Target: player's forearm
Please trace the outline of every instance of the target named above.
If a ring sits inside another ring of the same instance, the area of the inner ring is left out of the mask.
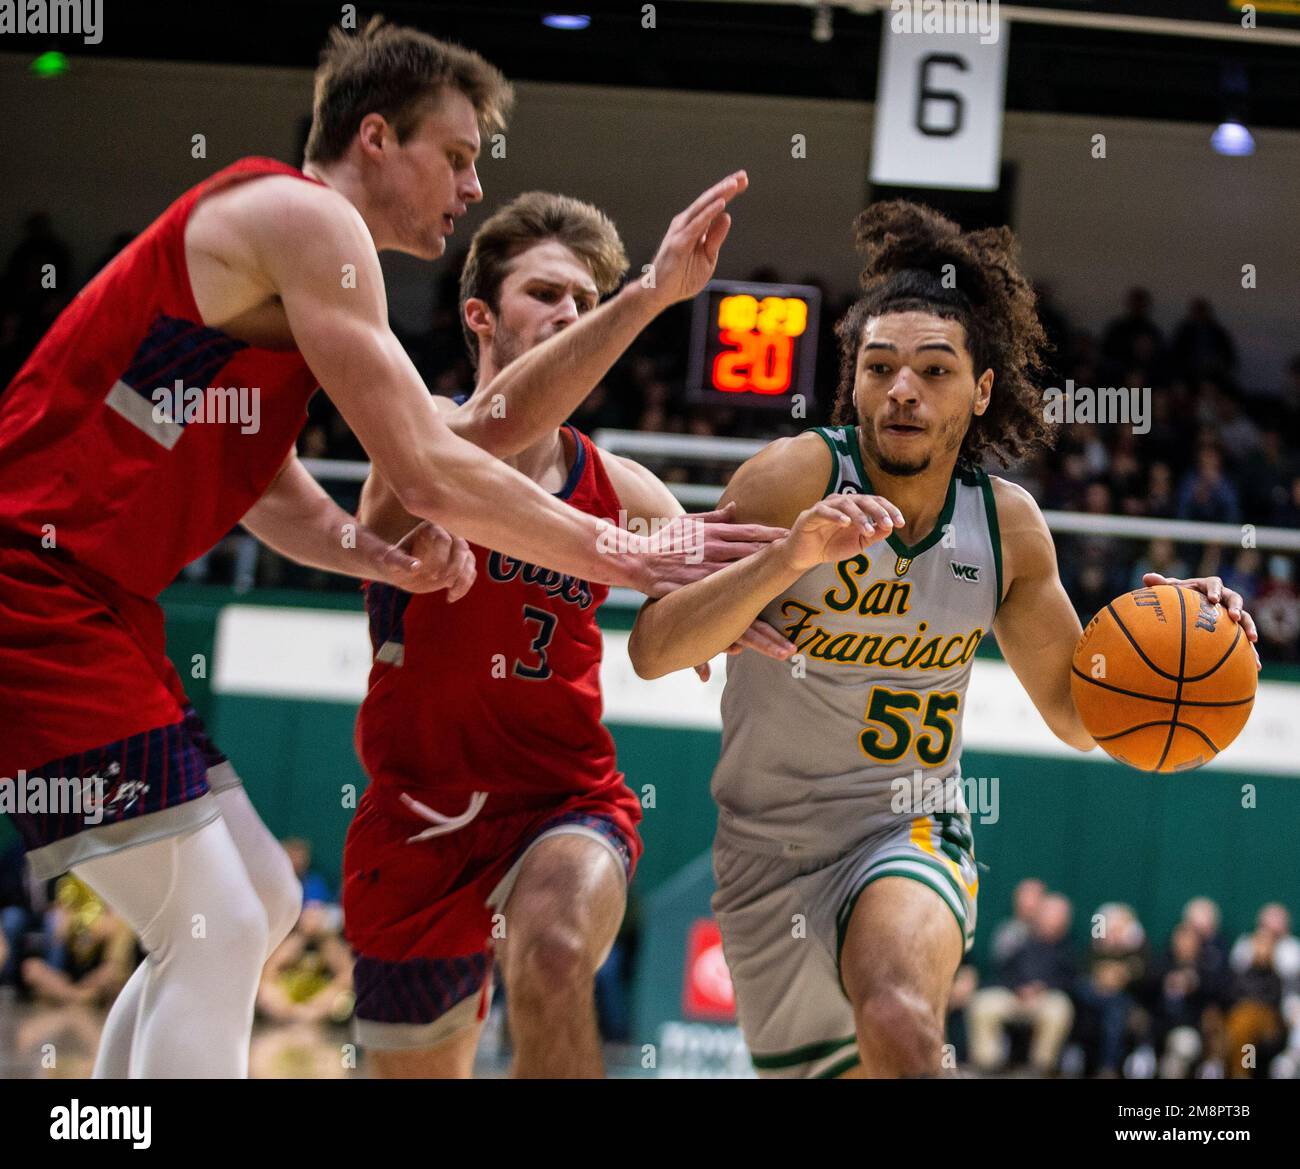
[[[395,544],[404,539],[419,522],[406,511],[396,494],[383,478],[373,468],[363,487],[357,513],[359,521],[381,538]]]
[[[584,400],[631,343],[665,306],[663,300],[635,281],[604,304],[541,344],[516,358],[489,383],[477,390],[461,409],[447,416],[448,425],[459,435],[499,458],[507,458],[530,446],[561,425]]]
[[[645,556],[641,554],[645,541],[621,532],[613,525],[561,502],[506,464],[448,432],[429,455],[429,466],[416,485],[400,497],[403,508],[412,515],[439,523],[461,538],[521,560],[592,582],[648,590],[651,583]]]
[[[1069,709],[1063,709],[1055,721],[1049,720],[1049,726],[1061,741],[1081,752],[1091,751],[1098,745],[1086,728],[1071,697],[1067,703]]]
[[[734,644],[775,596],[799,579],[803,571],[790,566],[784,556],[784,541],[775,542],[760,552],[642,607],[629,640],[629,656],[638,675],[649,680],[708,661]]]
[[[1040,644],[1025,645],[1009,654],[1005,645],[1003,651],[1050,731],[1066,745],[1085,752],[1094,749],[1096,743],[1085,727],[1073,700],[1070,677],[1072,655],[1071,646],[1064,643]]]
[[[345,575],[365,577],[369,566],[357,552],[358,521],[336,504],[295,458],[290,461],[258,502],[243,518],[242,525],[260,541],[295,563]]]

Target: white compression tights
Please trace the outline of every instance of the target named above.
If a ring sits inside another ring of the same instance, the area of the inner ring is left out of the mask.
[[[148,952],[109,1011],[93,1073],[96,1078],[246,1078],[255,998],[263,963],[294,926],[301,906],[301,890],[287,855],[258,816],[241,786],[213,793],[222,815],[202,828],[86,861],[73,870],[128,922]]]

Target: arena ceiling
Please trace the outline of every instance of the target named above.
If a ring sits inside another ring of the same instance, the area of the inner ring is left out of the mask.
[[[762,0],[661,0],[655,6],[655,29],[643,29],[641,0],[557,0],[550,5],[469,0],[439,3],[382,1],[358,7],[363,15],[374,10],[481,50],[515,80],[788,95],[867,101],[875,94],[882,0],[820,6],[832,10],[829,40],[812,36],[816,3],[778,3]],[[1244,35],[1235,0],[1030,0],[1029,5],[1001,4],[1012,21],[1006,104],[1015,110],[1139,117],[1214,123],[1232,115],[1255,127],[1300,128],[1300,0],[1258,0],[1258,30]],[[103,43],[86,47],[74,38],[54,38],[34,49],[59,47],[69,54],[311,67],[329,22],[338,20],[341,4],[306,0],[198,0],[184,4],[106,4]],[[583,13],[592,19],[584,31],[555,31],[541,24],[543,12]],[[1295,8],[1294,16],[1269,10]]]

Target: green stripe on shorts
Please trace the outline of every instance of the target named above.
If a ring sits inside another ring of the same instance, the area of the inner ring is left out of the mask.
[[[845,994],[841,970],[842,949],[851,913],[863,890],[874,881],[883,877],[895,876],[915,880],[929,887],[938,894],[953,913],[961,932],[964,943],[968,943],[964,903],[959,897],[953,905],[951,890],[945,888],[945,884],[935,878],[939,867],[931,868],[921,865],[921,871],[904,867],[891,858],[881,865],[870,869],[856,888],[846,900],[839,916],[836,943],[836,967],[841,987]],[[919,863],[920,858],[909,858],[908,862]]]
[[[751,1060],[755,1069],[769,1070],[789,1067],[804,1063],[809,1063],[825,1057],[847,1046],[856,1044],[856,1035],[849,1035],[847,1038],[817,1042],[785,1052],[766,1055],[756,1055],[751,1053]]]
[[[857,1051],[814,1076],[815,1079],[823,1079],[836,1078],[852,1068],[859,1065],[861,1061],[860,1055]]]
[[[915,849],[881,856],[869,867],[862,880],[845,901],[837,916],[837,934],[841,941],[851,913],[863,889],[873,880],[882,875],[906,876],[930,885],[949,905],[962,922],[963,935],[965,931],[965,895],[949,868],[939,861]],[[925,878],[931,876],[941,878],[942,884],[935,884]],[[925,872],[911,871],[908,866],[917,866]]]

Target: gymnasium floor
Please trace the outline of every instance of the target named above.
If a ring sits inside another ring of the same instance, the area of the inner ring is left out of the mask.
[[[0,988],[0,1079],[77,1079],[90,1077],[105,1011],[83,1006],[51,1007],[16,1000],[10,987]],[[249,1064],[252,1079],[302,1079],[367,1078],[363,1060],[359,1070],[344,1067],[346,1045],[352,1043],[349,1027],[308,1024],[272,1024],[259,1022],[255,1027]],[[492,1019],[485,1031],[475,1069],[476,1078],[500,1078],[507,1073],[509,1054],[498,1040],[499,1030]],[[644,1077],[635,1047],[606,1045],[607,1071],[612,1078]]]

